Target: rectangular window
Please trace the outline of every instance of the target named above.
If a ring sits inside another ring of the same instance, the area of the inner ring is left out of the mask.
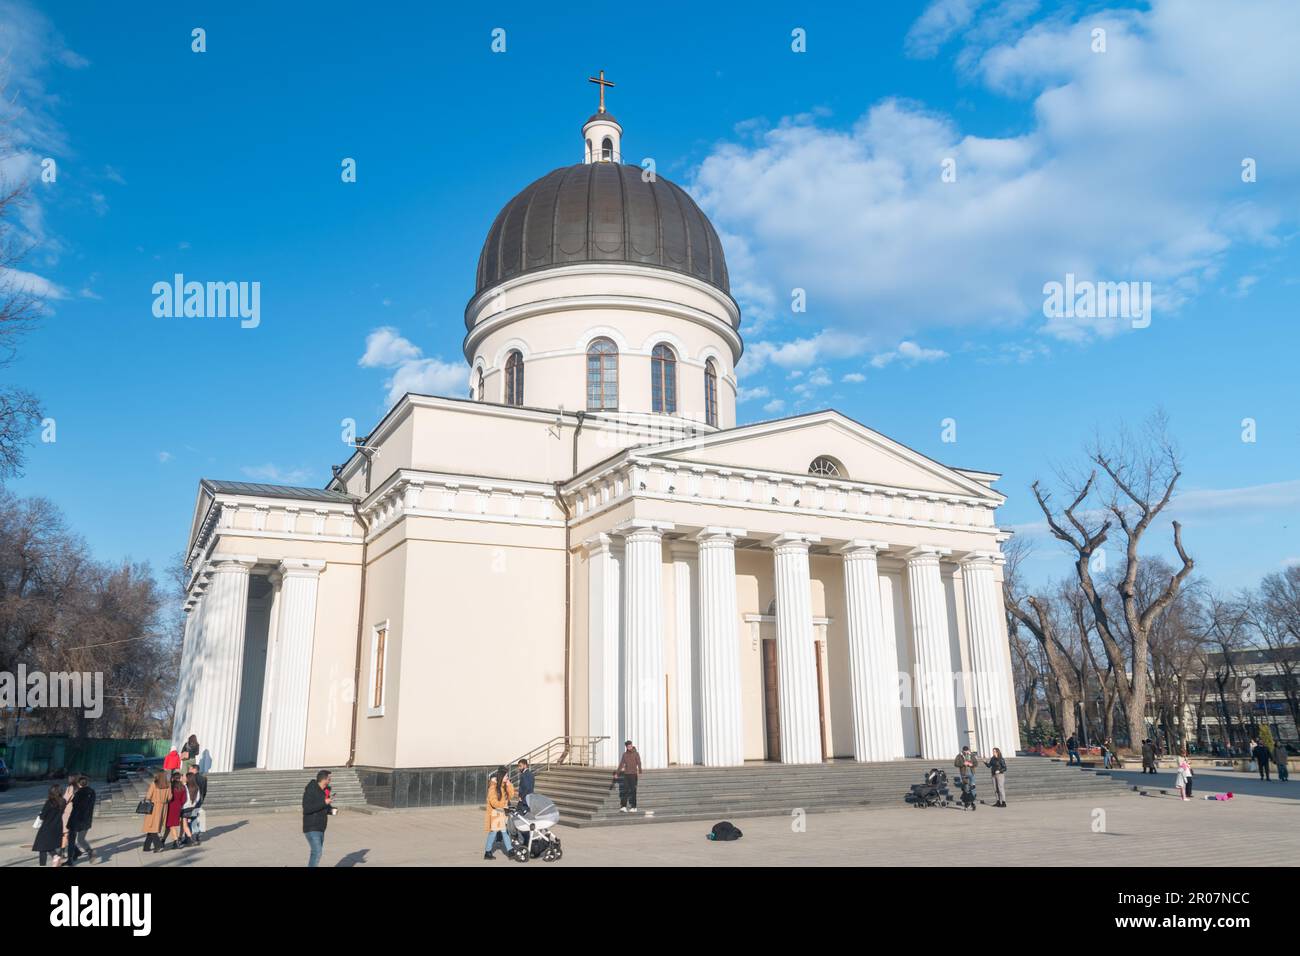
[[[386,689],[386,660],[389,625],[386,621],[372,628],[372,637],[370,659],[370,672],[371,676],[370,697],[368,704],[368,716],[375,717],[384,715],[384,705]]]

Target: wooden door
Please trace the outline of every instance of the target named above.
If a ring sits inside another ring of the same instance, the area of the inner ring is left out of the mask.
[[[766,759],[770,761],[780,761],[780,731],[776,640],[766,639],[762,641],[762,659],[764,716],[766,736]]]
[[[824,761],[829,758],[827,742],[826,711],[824,696],[825,692],[824,688],[823,657],[821,651],[822,644],[818,641],[814,641],[813,644],[816,661],[816,673],[818,696],[818,709],[821,749],[821,754]]]

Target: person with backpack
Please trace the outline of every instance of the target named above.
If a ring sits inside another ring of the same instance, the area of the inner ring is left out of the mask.
[[[995,807],[1006,808],[1005,777],[1007,766],[1000,749],[995,747],[992,751],[992,755],[986,763],[991,772],[993,781],[995,797]]]
[[[495,846],[498,834],[503,841],[507,857],[512,853],[513,847],[507,827],[506,811],[511,800],[515,799],[516,791],[510,780],[505,766],[501,766],[488,778],[486,802],[485,830],[487,834],[484,853],[484,860],[495,859]]]
[[[86,834],[92,826],[96,797],[96,791],[89,786],[90,780],[85,774],[78,777],[67,821],[67,838],[68,864],[73,864],[84,852],[89,862],[94,862],[94,851],[87,842]]]

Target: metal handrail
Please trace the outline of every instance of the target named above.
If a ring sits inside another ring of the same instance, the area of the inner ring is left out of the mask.
[[[557,765],[586,766],[593,765],[595,747],[599,742],[609,740],[609,736],[559,736],[549,740],[520,757],[515,758],[509,765],[508,774],[512,783],[517,783],[518,777],[517,766],[520,760],[527,760],[530,769],[535,771],[549,769]]]

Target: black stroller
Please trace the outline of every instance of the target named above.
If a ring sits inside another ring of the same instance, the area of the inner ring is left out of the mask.
[[[925,773],[923,783],[911,785],[910,792],[906,795],[905,800],[918,808],[935,807],[948,807],[951,798],[946,772],[937,768],[933,768]]]

